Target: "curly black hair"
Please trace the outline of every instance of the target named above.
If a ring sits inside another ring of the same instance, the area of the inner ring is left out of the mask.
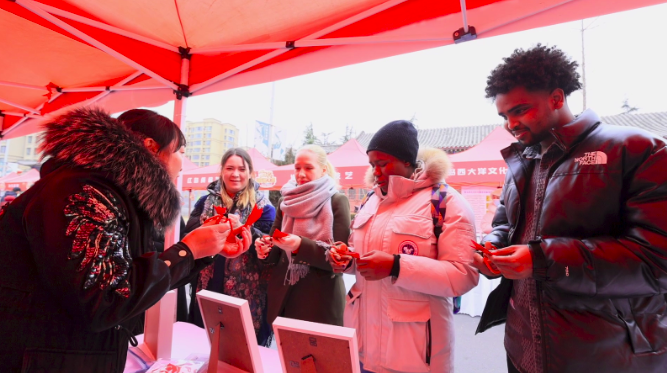
[[[567,57],[563,51],[555,47],[548,47],[539,44],[529,50],[516,49],[511,56],[504,58],[504,62],[496,67],[487,78],[486,98],[494,98],[499,94],[504,94],[517,87],[523,87],[529,91],[552,91],[557,88],[561,88],[567,96],[582,87],[579,80],[580,76],[577,71],[578,63]]]

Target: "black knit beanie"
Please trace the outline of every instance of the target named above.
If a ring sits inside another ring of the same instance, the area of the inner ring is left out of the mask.
[[[416,166],[417,155],[419,147],[417,130],[411,122],[403,120],[399,120],[388,123],[377,131],[372,138],[367,149],[367,153],[374,150],[382,152],[393,156],[402,161],[409,162],[412,166]]]

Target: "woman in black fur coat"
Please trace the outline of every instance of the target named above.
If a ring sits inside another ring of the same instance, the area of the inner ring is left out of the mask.
[[[223,249],[229,225],[204,225],[161,253],[154,251],[152,240],[154,229],[161,229],[173,223],[180,212],[180,194],[173,182],[180,170],[184,138],[175,123],[150,111],[136,110],[122,116],[126,121],[135,120],[137,125],[152,117],[164,125],[160,134],[150,137],[128,123],[124,124],[101,111],[94,109],[77,109],[46,124],[41,150],[48,159],[41,169],[41,179],[0,212],[0,366],[3,372],[61,371],[66,372],[123,372],[131,333],[139,320],[138,316],[155,303],[168,291],[185,283]],[[252,239],[246,228],[243,233],[246,243]]]

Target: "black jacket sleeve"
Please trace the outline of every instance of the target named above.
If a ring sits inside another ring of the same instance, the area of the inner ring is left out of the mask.
[[[23,219],[23,226],[41,281],[69,313],[87,329],[95,332],[105,330],[141,313],[157,302],[173,285],[189,274],[193,267],[194,259],[188,247],[182,243],[178,243],[161,254],[156,252],[134,257],[132,253],[151,251],[136,246],[142,244],[137,217],[128,207],[128,200],[122,198],[112,186],[99,180],[85,180],[75,179],[61,184],[51,193],[42,193],[27,205]]]

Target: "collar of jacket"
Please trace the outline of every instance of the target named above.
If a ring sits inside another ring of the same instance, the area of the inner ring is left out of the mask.
[[[569,152],[572,148],[585,138],[590,132],[600,124],[600,118],[593,110],[587,109],[579,115],[571,122],[559,128],[553,128],[549,131],[555,139],[557,145],[563,149],[565,153]],[[513,155],[521,155],[526,148],[517,141],[506,148],[502,149],[501,153],[506,162]]]
[[[418,167],[410,179],[401,176],[395,175],[389,177],[387,195],[383,195],[379,187],[375,183],[373,173],[373,169],[369,167],[366,174],[366,181],[367,185],[374,189],[376,195],[382,199],[395,199],[406,198],[418,191],[444,181],[451,168],[451,164],[446,153],[440,149],[430,148],[421,148],[418,153],[417,158]]]
[[[62,167],[79,168],[100,173],[124,191],[129,197],[137,202],[139,208],[144,211],[157,227],[165,227],[171,224],[180,212],[181,197],[163,165],[143,144],[141,140],[118,121],[100,109],[83,108],[71,111],[46,124],[41,149],[45,157],[50,157],[42,171],[43,175]]]

